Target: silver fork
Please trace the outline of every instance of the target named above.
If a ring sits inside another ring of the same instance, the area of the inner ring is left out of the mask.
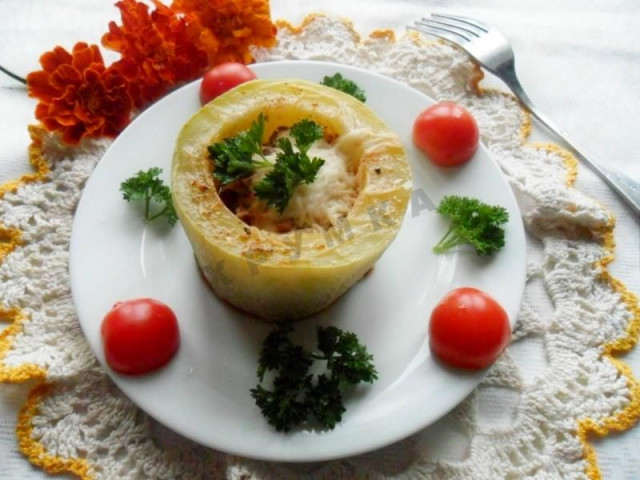
[[[526,94],[516,75],[515,68],[514,53],[507,39],[497,30],[471,18],[441,14],[431,14],[431,18],[423,18],[407,28],[441,38],[461,48],[479,64],[502,80],[531,114],[545,127],[561,139],[576,158],[588,165],[633,209],[636,215],[640,215],[640,184],[625,175],[594,160],[588,158],[579,151],[563,132],[558,129],[545,115],[541,113]]]

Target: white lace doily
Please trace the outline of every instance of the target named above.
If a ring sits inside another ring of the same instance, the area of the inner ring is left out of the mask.
[[[422,432],[395,445],[358,457],[309,465],[276,464],[230,456],[196,445],[155,423],[118,391],[92,356],[76,318],[69,285],[68,248],[74,211],[84,184],[107,146],[106,141],[84,143],[82,147],[66,148],[39,128],[32,129],[32,157],[40,169],[32,181],[0,190],[0,317],[13,322],[0,338],[0,380],[9,381],[38,380],[19,419],[18,437],[22,449],[33,463],[51,472],[73,472],[85,479],[227,479],[231,480],[332,479],[568,479],[599,478],[589,437],[591,431],[601,434],[629,427],[640,415],[640,390],[624,364],[611,356],[631,348],[640,322],[637,299],[607,273],[606,266],[611,259],[613,220],[602,205],[571,187],[576,169],[571,157],[555,146],[526,144],[530,121],[510,95],[478,88],[481,73],[462,53],[441,43],[428,43],[411,35],[397,40],[386,31],[361,40],[348,23],[319,15],[308,19],[299,30],[281,24],[276,48],[254,52],[258,62],[288,59],[329,60],[362,67],[399,79],[436,99],[451,99],[468,107],[478,121],[483,141],[505,172],[518,200],[528,231],[528,284],[511,346],[472,395],[445,418]]]

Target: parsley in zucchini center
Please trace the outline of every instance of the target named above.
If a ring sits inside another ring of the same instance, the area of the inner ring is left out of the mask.
[[[324,129],[316,123],[307,119],[301,120],[290,127],[288,136],[277,138],[275,145],[277,152],[274,164],[265,157],[262,141],[264,135],[266,118],[262,112],[247,130],[207,147],[209,155],[214,165],[213,177],[224,187],[244,178],[250,177],[259,169],[270,169],[263,179],[252,188],[256,196],[282,214],[286,208],[298,185],[313,183],[319,170],[325,160],[315,157],[310,159],[308,152],[312,144],[323,137]]]

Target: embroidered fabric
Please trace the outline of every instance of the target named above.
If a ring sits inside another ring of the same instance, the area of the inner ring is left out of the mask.
[[[479,88],[480,70],[455,48],[409,35],[396,40],[390,32],[378,32],[362,40],[348,23],[331,17],[313,16],[298,29],[281,24],[278,47],[255,51],[257,62],[287,59],[328,60],[367,68],[409,84],[435,99],[450,99],[465,105],[478,120],[483,141],[503,170],[517,198],[528,232],[528,283],[511,345],[470,397],[433,426],[397,444],[357,457],[315,464],[276,464],[231,456],[202,447],[166,429],[143,413],[114,386],[89,351],[76,318],[69,284],[68,249],[74,211],[83,186],[109,142],[90,142],[70,150],[40,129],[33,129],[34,146],[32,157],[42,155],[51,168],[41,178],[1,197],[0,256],[0,315],[14,322],[0,345],[0,378],[6,380],[45,379],[33,390],[20,418],[18,435],[21,447],[33,463],[51,472],[69,471],[90,479],[227,479],[231,480],[332,479],[573,479],[597,478],[597,469],[587,435],[627,427],[639,416],[640,390],[627,367],[610,355],[631,348],[640,320],[636,298],[606,272],[612,253],[613,219],[600,203],[572,188],[576,165],[569,155],[553,145],[527,144],[530,122],[511,95]]]

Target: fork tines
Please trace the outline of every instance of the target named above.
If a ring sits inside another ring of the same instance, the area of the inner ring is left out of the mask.
[[[454,40],[459,43],[467,42],[479,37],[482,34],[488,32],[488,28],[476,21],[473,21],[464,17],[433,13],[428,17],[424,17],[420,20],[415,22],[416,27],[409,27],[410,29],[436,36],[448,40],[453,40],[449,37],[452,35],[456,37]]]

